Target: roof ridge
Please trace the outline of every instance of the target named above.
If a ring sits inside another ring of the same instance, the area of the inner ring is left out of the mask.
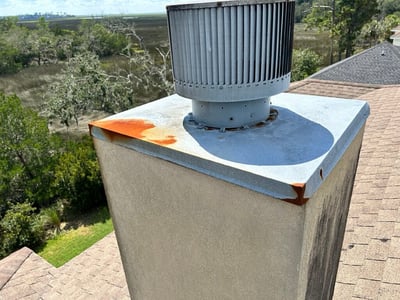
[[[27,247],[24,247],[12,253],[8,256],[0,260],[0,290],[10,281],[27,259],[35,252]]]

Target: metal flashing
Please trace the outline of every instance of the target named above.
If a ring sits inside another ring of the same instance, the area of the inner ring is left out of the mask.
[[[279,112],[276,119],[252,127],[229,131],[222,131],[199,126],[188,117],[191,110],[191,101],[176,94],[91,123],[90,132],[94,138],[106,141],[180,165],[231,183],[280,199],[299,205],[304,205],[326,179],[355,137],[363,127],[369,114],[369,105],[364,101],[285,93],[271,97],[273,108]]]

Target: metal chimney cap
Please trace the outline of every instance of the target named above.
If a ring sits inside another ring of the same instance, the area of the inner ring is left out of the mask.
[[[216,1],[204,0],[199,0],[197,1],[185,1],[181,3],[174,4],[170,4],[166,6],[167,10],[182,10],[187,9],[210,8],[223,7],[238,6],[250,5],[265,4],[273,3],[290,2],[295,2],[295,0],[246,0],[242,1],[234,0]]]
[[[198,2],[168,6],[167,11],[173,71],[176,94],[193,100],[193,120],[208,127],[227,128],[247,127],[265,121],[269,116],[270,107],[269,97],[284,91],[289,87],[291,63],[295,0],[252,0],[243,1]]]

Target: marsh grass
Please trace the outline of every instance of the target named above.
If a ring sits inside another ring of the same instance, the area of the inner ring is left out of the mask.
[[[59,79],[63,64],[53,64],[38,66],[32,66],[22,70],[16,74],[0,76],[0,90],[4,91],[7,94],[16,94],[25,106],[35,108],[39,108],[42,103],[43,105],[43,97],[51,83],[52,83]]]
[[[322,63],[321,67],[329,65],[330,61],[330,49],[331,41],[329,37],[329,32],[319,32],[315,29],[307,29],[305,24],[295,24],[294,39],[294,49],[305,49],[309,48],[319,54],[322,58]]]
[[[24,105],[34,108],[39,108],[43,103],[43,97],[51,83],[59,79],[59,74],[63,67],[63,63],[38,66],[32,66],[23,70],[16,74],[4,76],[0,76],[0,90],[2,90],[7,94],[15,94],[20,97]],[[165,15],[147,15],[145,16],[132,16],[132,20],[135,24],[138,34],[144,38],[144,42],[150,49],[156,47],[168,47],[168,42],[167,23]],[[329,64],[329,60],[330,40],[327,32],[319,32],[316,30],[307,30],[305,24],[295,24],[294,43],[294,48],[309,48],[323,57],[322,67]],[[111,72],[124,67],[125,60],[118,56],[103,59],[103,66]],[[79,20],[74,19],[72,20],[64,20],[63,23],[57,24],[61,27],[70,26],[75,29],[78,28]]]

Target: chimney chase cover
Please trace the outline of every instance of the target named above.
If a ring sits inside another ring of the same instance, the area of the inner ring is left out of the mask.
[[[270,112],[270,96],[283,92],[289,87],[290,79],[295,0],[254,0],[252,1],[235,1],[201,2],[167,6],[169,33],[171,47],[173,71],[176,91],[179,95],[192,99],[193,119],[198,123],[206,126],[220,128],[233,128],[253,125],[266,120]]]

